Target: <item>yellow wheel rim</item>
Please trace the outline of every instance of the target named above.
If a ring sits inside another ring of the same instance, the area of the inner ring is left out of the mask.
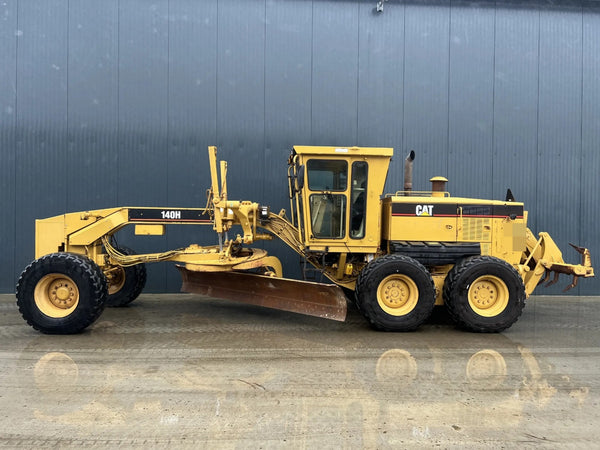
[[[469,304],[475,313],[481,316],[488,317],[495,317],[505,310],[509,301],[509,292],[507,286],[500,278],[490,275],[485,275],[476,279],[469,288],[468,293]]]
[[[382,310],[391,315],[396,316],[403,316],[411,312],[417,304],[419,296],[418,288],[415,282],[408,276],[401,274],[392,274],[383,279],[379,285],[377,291],[377,301]]]
[[[112,295],[116,293],[121,290],[125,283],[126,278],[125,271],[122,267],[118,266],[112,268],[104,273],[107,280],[108,286],[108,294]]]
[[[44,276],[37,284],[34,291],[34,298],[36,305],[41,312],[49,317],[58,318],[66,317],[75,310],[79,302],[79,291],[77,286],[71,278],[63,274],[54,273]]]

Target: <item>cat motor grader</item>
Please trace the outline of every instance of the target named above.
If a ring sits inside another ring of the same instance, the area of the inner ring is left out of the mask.
[[[146,262],[175,261],[183,279],[182,291],[233,300],[341,321],[345,320],[349,297],[375,329],[394,331],[415,330],[430,316],[435,304],[445,304],[452,318],[465,329],[478,332],[498,332],[510,327],[520,316],[527,297],[554,272],[553,284],[561,273],[574,276],[570,287],[576,286],[579,277],[594,277],[589,250],[573,246],[582,256],[582,264],[568,264],[548,233],[539,233],[537,239],[529,229],[523,203],[514,201],[509,190],[505,201],[451,197],[445,189],[446,178],[432,177],[432,191],[412,191],[412,153],[405,159],[405,190],[382,196],[393,148],[294,146],[288,161],[290,210],[277,213],[256,202],[229,200],[227,188],[227,162],[217,160],[217,147],[209,147],[211,183],[205,208],[120,207],[65,214],[36,221],[35,260],[23,270],[16,287],[17,304],[23,317],[33,328],[45,333],[68,334],[81,332],[99,317],[105,306],[125,306],[141,293],[146,280]],[[162,235],[171,224],[212,226],[217,238],[214,246],[193,245],[172,251],[142,255],[117,244],[115,233],[132,224],[137,235]],[[249,247],[253,242],[276,238],[283,241],[333,284],[284,279],[280,260],[262,249]]]

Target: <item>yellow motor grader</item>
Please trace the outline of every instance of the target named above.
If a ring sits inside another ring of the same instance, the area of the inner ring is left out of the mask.
[[[70,334],[82,331],[99,317],[105,306],[125,306],[140,294],[146,281],[146,262],[176,261],[183,280],[182,291],[244,302],[341,321],[345,320],[348,295],[375,329],[394,331],[415,330],[430,316],[435,304],[445,304],[451,316],[463,328],[477,332],[498,332],[510,327],[520,316],[527,296],[554,272],[553,284],[561,273],[573,276],[572,288],[580,277],[594,277],[589,250],[573,246],[582,256],[582,264],[565,264],[560,251],[548,233],[540,233],[537,239],[527,227],[527,212],[508,190],[506,201],[451,197],[445,189],[446,178],[432,177],[432,191],[412,191],[412,151],[405,161],[405,190],[382,196],[393,148],[294,146],[288,161],[290,211],[275,213],[259,203],[229,200],[227,189],[227,162],[217,160],[217,147],[209,147],[211,183],[205,208],[121,207],[66,214],[36,221],[35,260],[22,272],[16,287],[17,304],[23,317],[34,328],[45,333]],[[139,255],[117,244],[115,234],[124,227],[134,225],[136,235],[162,235],[169,224],[210,225],[216,233],[215,246],[192,245],[172,251]],[[257,240],[280,238],[332,284],[284,279],[280,260],[261,249],[248,247]]]

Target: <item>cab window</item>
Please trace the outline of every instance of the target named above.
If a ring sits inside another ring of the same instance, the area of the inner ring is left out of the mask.
[[[337,239],[345,237],[346,196],[342,194],[321,193],[323,194],[312,194],[309,199],[310,207],[311,223],[312,233],[315,238],[322,238]]]
[[[368,167],[367,163],[362,161],[352,163],[351,196],[350,213],[351,217],[350,222],[350,237],[356,239],[362,239],[365,235],[366,209],[367,185],[367,179]]]
[[[339,239],[345,237],[347,210],[347,198],[345,193],[336,194],[335,192],[345,192],[348,184],[348,165],[346,161],[340,160],[333,160],[311,159],[306,164],[309,191],[313,191],[309,198],[309,202],[312,234],[315,238],[330,239]]]
[[[308,182],[310,191],[345,191],[347,186],[347,177],[348,167],[346,161],[336,160],[326,160],[312,159],[307,162]]]

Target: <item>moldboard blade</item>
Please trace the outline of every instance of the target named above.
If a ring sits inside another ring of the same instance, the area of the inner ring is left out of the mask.
[[[220,298],[247,303],[270,308],[340,321],[345,321],[347,308],[346,298],[341,288],[335,285],[300,281],[238,272],[201,272],[189,270],[182,266],[176,266],[181,274],[183,283],[181,288],[182,292],[192,293],[216,298]]]

